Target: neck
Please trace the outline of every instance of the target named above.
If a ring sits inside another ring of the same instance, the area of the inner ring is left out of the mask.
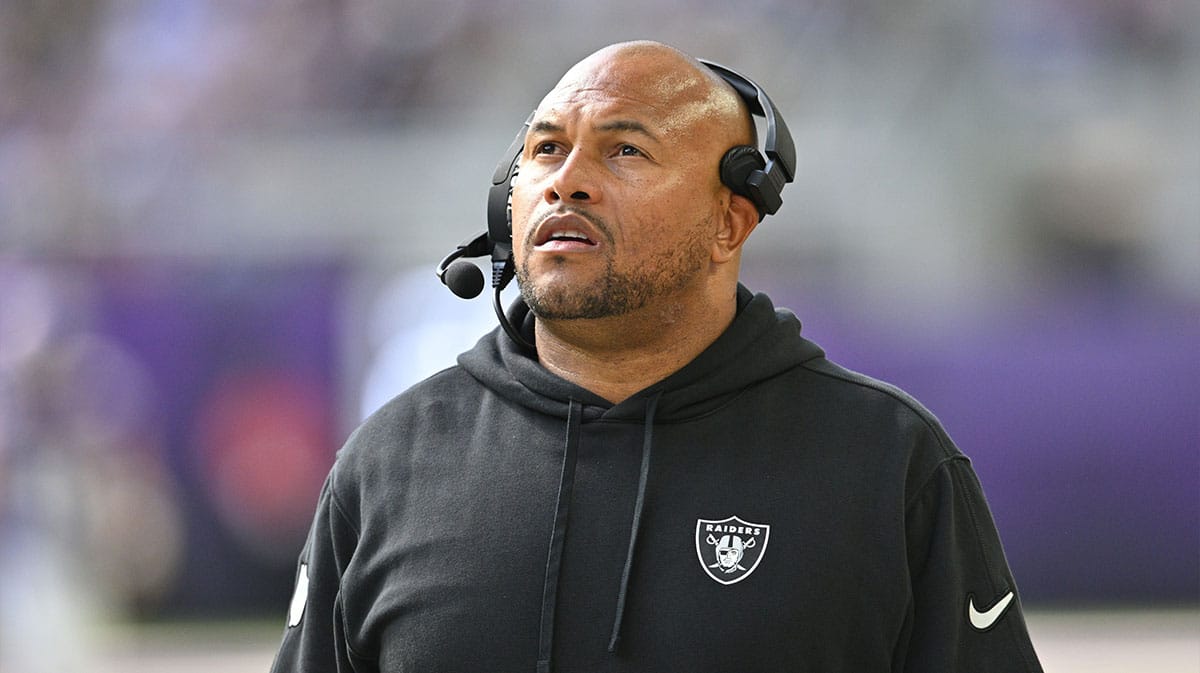
[[[615,404],[678,371],[710,345],[731,323],[736,312],[736,290],[705,301],[691,304],[667,299],[624,315],[598,319],[576,320],[536,320],[535,331],[539,362],[551,372],[593,392]]]

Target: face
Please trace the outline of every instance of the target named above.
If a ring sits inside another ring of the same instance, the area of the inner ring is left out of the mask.
[[[737,566],[740,561],[743,554],[743,544],[740,537],[734,536],[731,540],[729,536],[723,536],[720,541],[716,550],[718,562],[723,569],[731,569]]]
[[[513,190],[512,204],[514,253],[522,296],[535,314],[544,319],[602,318],[626,314],[659,299],[682,297],[699,282],[708,269],[712,239],[724,199],[716,165],[729,143],[712,130],[720,115],[715,113],[711,83],[684,63],[658,55],[633,56],[618,54],[583,61],[544,99],[533,117]]]

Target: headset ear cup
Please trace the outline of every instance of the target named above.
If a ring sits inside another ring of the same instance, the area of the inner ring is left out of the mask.
[[[747,185],[747,181],[754,171],[762,170],[765,166],[765,161],[757,148],[747,145],[739,145],[728,150],[723,157],[720,164],[720,177],[722,182],[736,194],[749,198],[761,209],[761,204],[758,204]]]

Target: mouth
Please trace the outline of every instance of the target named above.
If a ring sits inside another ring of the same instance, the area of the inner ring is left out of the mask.
[[[548,216],[535,230],[532,240],[534,250],[539,251],[569,252],[574,251],[586,251],[594,249],[598,246],[599,237],[595,230],[585,218],[574,214]]]

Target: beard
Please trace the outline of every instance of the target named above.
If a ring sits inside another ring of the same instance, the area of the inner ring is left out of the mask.
[[[599,279],[568,282],[540,280],[534,277],[527,258],[517,265],[516,276],[522,298],[536,317],[549,320],[599,319],[626,315],[644,307],[654,299],[675,293],[696,279],[708,260],[709,252],[700,232],[710,230],[711,217],[706,219],[704,225],[695,227],[696,234],[682,245],[663,251],[648,261],[624,270],[617,268],[615,251],[611,248]],[[568,261],[563,257],[556,257],[550,263],[565,265]],[[597,222],[602,231],[608,232],[606,224]]]

